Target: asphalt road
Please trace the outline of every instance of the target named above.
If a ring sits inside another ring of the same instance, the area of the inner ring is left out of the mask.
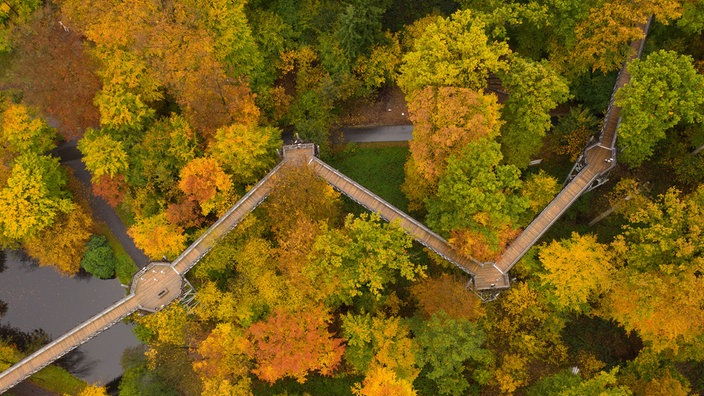
[[[394,125],[390,126],[358,127],[343,127],[343,136],[344,142],[355,142],[359,143],[364,142],[402,142],[412,140],[412,135],[413,125]]]

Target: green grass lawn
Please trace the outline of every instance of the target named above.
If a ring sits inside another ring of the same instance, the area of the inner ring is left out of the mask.
[[[75,377],[65,370],[57,366],[50,365],[33,375],[30,380],[33,383],[49,391],[62,395],[75,395],[79,393],[87,386],[86,382]]]
[[[329,164],[371,191],[398,208],[407,211],[408,201],[401,190],[401,186],[404,181],[404,164],[409,151],[407,145],[370,144],[362,146],[350,146],[345,150],[338,152]]]

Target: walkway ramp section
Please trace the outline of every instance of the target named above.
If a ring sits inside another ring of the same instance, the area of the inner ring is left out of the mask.
[[[25,358],[0,374],[0,394],[1,394],[20,382],[43,368],[70,351],[81,345],[138,309],[139,303],[134,294],[130,294],[91,318],[87,320],[50,343]]]
[[[239,200],[204,233],[176,258],[172,263],[173,268],[182,276],[196,264],[217,244],[219,240],[237,225],[245,216],[256,208],[268,196],[275,186],[275,181],[272,177],[286,164],[286,161],[282,161],[274,168]]]
[[[641,26],[643,30],[643,37],[630,43],[631,53],[619,72],[611,97],[599,138],[598,142],[586,148],[583,156],[585,165],[581,170],[528,226],[517,239],[512,242],[495,265],[506,274],[530,248],[581,195],[588,190],[605,182],[609,171],[615,166],[615,147],[618,127],[620,123],[620,107],[615,105],[615,95],[618,90],[629,82],[631,77],[626,66],[633,60],[641,56],[645,40],[652,18]]]
[[[496,266],[504,273],[508,272],[520,259],[578,198],[586,191],[595,179],[599,176],[599,172],[595,172],[592,168],[588,166],[581,171],[544,209],[524,230],[517,239],[512,242],[497,262]]]
[[[317,175],[321,177],[338,190],[367,209],[378,214],[389,222],[398,221],[401,228],[419,242],[435,252],[465,272],[474,277],[475,283],[486,284],[493,284],[498,288],[508,281],[504,274],[491,264],[484,264],[460,254],[454,249],[441,237],[419,222],[346,176],[319,159],[311,156],[308,163]]]
[[[616,141],[618,125],[620,122],[620,107],[614,104],[616,92],[630,81],[631,77],[627,69],[627,65],[633,60],[641,57],[645,42],[645,37],[647,36],[652,20],[651,16],[646,22],[640,26],[643,32],[643,37],[630,43],[630,53],[628,58],[619,72],[611,97],[602,128],[599,141],[604,146],[614,148]]]

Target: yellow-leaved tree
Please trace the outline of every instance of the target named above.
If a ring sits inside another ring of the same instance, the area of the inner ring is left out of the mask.
[[[206,339],[201,342],[197,350],[201,358],[193,362],[193,368],[203,381],[204,391],[224,391],[223,384],[226,383],[227,393],[216,393],[220,394],[247,394],[249,390],[251,381],[249,374],[252,364],[247,354],[248,341],[244,335],[244,331],[232,323],[219,323],[211,332]]]
[[[78,144],[78,148],[83,154],[83,161],[90,172],[95,182],[103,176],[114,177],[127,171],[128,167],[128,155],[123,143],[107,134],[98,130],[88,129],[83,137]]]
[[[88,385],[77,395],[80,396],[108,396],[107,390],[105,387],[96,385]]]
[[[236,183],[243,184],[250,184],[255,182],[276,164],[276,150],[280,145],[280,135],[281,131],[277,128],[243,124],[234,124],[217,130],[214,138],[209,148],[211,154],[233,178]]]
[[[21,104],[9,104],[4,110],[0,116],[0,137],[2,140],[0,147],[5,147],[18,154],[32,152],[42,154],[54,147],[54,143],[55,131],[47,125],[45,121],[37,116],[33,110]]]
[[[484,87],[490,72],[495,72],[506,68],[505,56],[511,53],[507,43],[490,40],[484,30],[486,24],[469,10],[459,10],[449,17],[432,19],[425,27],[422,34],[413,41],[413,49],[404,55],[397,82],[406,94],[427,86],[447,86],[469,88],[477,90]]]
[[[352,393],[356,396],[382,396],[386,395],[405,396],[414,396],[418,394],[413,387],[412,381],[398,378],[392,369],[381,366],[377,366],[368,373],[362,383],[356,383],[352,389]]]
[[[492,139],[498,136],[502,124],[499,105],[495,96],[464,88],[443,87],[437,88],[428,87],[418,90],[408,96],[410,117],[414,125],[413,140],[409,143],[410,157],[405,166],[406,178],[402,188],[409,200],[409,208],[413,210],[422,208],[424,199],[435,194],[440,176],[445,172],[448,158],[458,153],[469,143],[483,138]]]
[[[181,227],[169,223],[165,213],[162,213],[157,215],[140,219],[132,226],[128,229],[128,233],[134,240],[135,244],[147,254],[151,259],[158,260],[165,256],[168,258],[175,258],[185,247],[186,238]]]
[[[86,242],[90,239],[93,221],[90,215],[80,205],[76,205],[73,210],[66,214],[61,213],[53,224],[45,229],[40,234],[31,236],[23,240],[23,247],[29,255],[38,260],[40,265],[55,266],[65,274],[73,275],[79,271],[81,260],[86,250]]]
[[[62,189],[66,183],[65,176],[58,163],[58,159],[46,156],[38,156],[32,153],[28,153],[17,158],[14,163],[6,186],[0,190],[0,231],[7,239],[16,240],[37,235],[40,231],[53,224],[58,216],[62,213],[68,213],[75,207],[70,198],[70,194]]]
[[[539,249],[539,257],[546,271],[540,277],[544,285],[548,286],[554,296],[554,303],[560,308],[588,313],[590,310],[589,303],[601,294],[608,291],[613,281],[612,277],[615,271],[612,253],[608,250],[608,246],[597,242],[595,235],[580,235],[572,232],[571,239],[555,241]]]

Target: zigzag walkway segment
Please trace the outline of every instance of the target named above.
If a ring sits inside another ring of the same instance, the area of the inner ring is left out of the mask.
[[[492,263],[487,264],[481,263],[474,259],[460,254],[441,237],[413,218],[395,207],[316,157],[311,157],[308,163],[315,173],[344,194],[370,211],[377,213],[387,221],[398,221],[399,226],[416,240],[439,255],[473,277],[475,287],[484,285],[501,284],[508,281],[506,274],[502,272]]]
[[[649,18],[645,24],[641,25],[643,32],[643,38],[630,43],[630,55],[619,72],[605,117],[598,141],[585,149],[568,176],[568,183],[563,189],[509,246],[497,261],[496,267],[506,274],[555,222],[583,193],[601,185],[608,180],[608,175],[616,163],[616,150],[615,146],[620,117],[621,108],[614,103],[616,92],[630,81],[630,74],[627,70],[627,66],[632,60],[641,56],[645,40],[652,18]],[[508,282],[500,286],[505,288],[509,286]]]
[[[414,219],[315,157],[315,146],[311,144],[301,144],[283,147],[283,160],[220,218],[172,263],[152,263],[136,274],[133,279],[130,294],[20,361],[0,374],[0,393],[4,392],[57,359],[94,337],[137,310],[155,312],[179,298],[192,289],[183,276],[233,228],[263,201],[275,187],[274,175],[285,165],[300,166],[307,165],[334,187],[369,210],[378,213],[388,221],[397,221],[403,229],[421,243],[437,253],[473,277],[475,291],[494,290],[509,287],[508,271],[581,194],[605,182],[607,174],[615,165],[615,147],[616,133],[620,119],[620,108],[614,105],[613,93],[598,143],[588,146],[570,174],[571,180],[556,197],[507,249],[497,263],[483,263],[461,255],[442,238]],[[631,80],[625,66],[628,62],[641,54],[645,37],[650,23],[643,24],[644,37],[630,44],[634,53],[624,65],[619,74],[614,92]]]
[[[299,144],[283,147],[283,160],[220,218],[201,236],[171,263],[151,263],[134,276],[130,294],[19,362],[0,374],[0,394],[137,310],[156,312],[173,301],[183,297],[191,287],[182,276],[188,271],[249,213],[257,207],[275,188],[275,175],[285,166],[309,166],[321,177],[344,194],[390,221],[398,220],[401,227],[414,238],[481,282],[500,282],[505,276],[492,265],[487,266],[470,258],[463,257],[450,247],[445,240],[417,221],[315,157],[316,146],[312,144]]]

